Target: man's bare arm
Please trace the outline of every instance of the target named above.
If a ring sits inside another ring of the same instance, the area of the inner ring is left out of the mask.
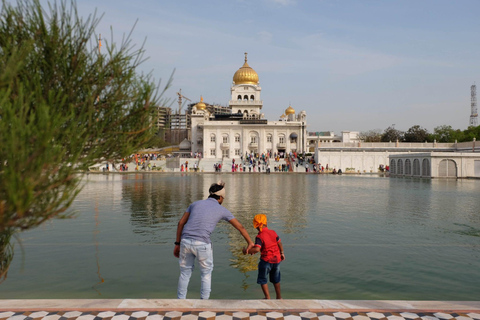
[[[248,246],[247,247],[247,251],[254,246],[254,244],[245,228],[243,226],[236,218],[232,219],[228,222],[230,223],[239,231],[246,241]]]
[[[183,229],[185,225],[188,221],[190,213],[189,212],[185,212],[182,217],[178,223],[176,236],[176,240],[175,242],[179,243],[181,240],[181,235],[183,231]],[[179,245],[175,245],[174,252],[174,256],[178,258],[179,258],[180,247]]]

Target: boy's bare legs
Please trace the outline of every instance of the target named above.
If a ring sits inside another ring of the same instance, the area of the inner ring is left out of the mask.
[[[276,299],[282,299],[281,295],[281,291],[280,282],[278,283],[274,283],[274,286],[276,294]]]
[[[261,287],[265,297],[265,299],[270,299],[269,291],[268,286],[268,284],[261,284]]]

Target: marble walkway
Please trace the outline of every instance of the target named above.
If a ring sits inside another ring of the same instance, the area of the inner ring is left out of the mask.
[[[0,300],[0,320],[133,320],[480,320],[480,301],[389,301],[383,300],[371,301],[311,300],[185,300],[126,299],[97,300]]]

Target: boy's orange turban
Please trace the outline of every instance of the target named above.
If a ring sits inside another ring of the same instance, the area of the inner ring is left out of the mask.
[[[254,217],[253,222],[254,228],[259,228],[260,231],[262,231],[263,226],[267,225],[267,219],[266,215],[262,214],[258,214]]]

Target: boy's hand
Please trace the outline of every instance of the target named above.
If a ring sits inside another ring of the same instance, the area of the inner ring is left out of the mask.
[[[247,253],[246,247],[243,247],[242,251],[245,256]]]
[[[285,260],[285,254],[283,253],[281,253],[281,261]]]

